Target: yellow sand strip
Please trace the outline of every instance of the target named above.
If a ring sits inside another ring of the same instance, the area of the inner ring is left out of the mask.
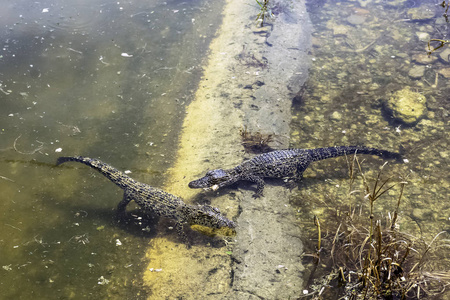
[[[182,197],[190,204],[193,196],[199,194],[200,190],[190,190],[187,183],[214,166],[226,164],[230,166],[240,162],[241,150],[239,130],[242,126],[241,112],[235,109],[232,101],[242,97],[242,89],[237,86],[248,76],[235,58],[241,52],[244,39],[249,32],[250,15],[259,11],[240,0],[228,0],[225,8],[223,23],[210,47],[210,56],[194,100],[187,108],[181,136],[178,157],[173,168],[169,170],[169,182],[164,189],[169,192]],[[203,242],[195,244],[188,251],[173,231],[173,237],[171,234],[155,238],[150,242],[151,247],[146,252],[149,263],[144,275],[144,282],[150,289],[152,294],[151,299],[172,299],[180,297],[184,299],[200,299],[215,298],[228,291],[231,282],[230,267],[231,262],[226,247],[213,248]],[[230,195],[225,194],[211,200],[211,205],[218,207],[231,218],[237,213],[237,203],[231,199]],[[193,234],[194,238],[201,234]]]

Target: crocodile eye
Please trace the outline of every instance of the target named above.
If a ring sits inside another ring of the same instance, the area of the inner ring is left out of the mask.
[[[225,171],[221,169],[216,169],[218,170],[209,171],[211,172],[210,175],[215,179],[222,179],[227,176],[226,172]]]

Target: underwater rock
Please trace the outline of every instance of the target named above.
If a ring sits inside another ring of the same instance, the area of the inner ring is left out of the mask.
[[[311,39],[312,47],[317,48],[319,48],[323,46],[323,42],[322,39],[316,37],[312,37]]]
[[[450,48],[447,47],[444,51],[439,54],[439,57],[444,61],[448,63],[449,61],[450,63]]]
[[[361,7],[365,7],[370,3],[373,1],[371,0],[358,0],[359,3]]]
[[[353,13],[354,13],[358,15],[369,15],[370,13],[370,11],[369,10],[357,7],[353,7],[352,9]]]
[[[385,104],[385,108],[392,114],[393,118],[406,124],[414,124],[424,116],[426,112],[426,100],[425,96],[419,93],[411,91],[409,87],[407,87],[393,93],[391,97],[387,100]]]
[[[415,65],[409,70],[408,75],[413,79],[420,79],[424,74],[425,70],[425,66],[423,65]]]
[[[409,0],[388,0],[383,3],[387,6],[394,7],[398,7],[402,5],[408,1]]]
[[[424,41],[428,42],[430,38],[430,37],[429,33],[425,32],[416,32],[416,36],[418,37],[419,41]]]
[[[439,70],[438,69],[438,73],[442,75],[446,78],[450,78],[450,68],[444,68]]]
[[[334,111],[330,117],[330,119],[337,121],[340,121],[342,118],[342,114],[340,112],[336,111]]]
[[[363,24],[366,20],[366,16],[357,14],[352,14],[347,18],[347,22],[348,22],[353,25],[358,25]]]
[[[336,36],[342,35],[345,36],[348,34],[349,28],[347,26],[341,25],[337,25],[333,27],[333,35]]]
[[[425,65],[434,63],[438,58],[434,56],[429,56],[425,54],[416,54],[412,56],[413,61],[419,64],[421,64]]]
[[[435,11],[429,8],[433,6],[423,5],[419,6],[421,7],[417,7],[409,9],[407,13],[410,19],[412,20],[419,21],[423,21],[431,19],[435,17]]]

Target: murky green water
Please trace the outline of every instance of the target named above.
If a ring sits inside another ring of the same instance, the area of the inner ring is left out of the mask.
[[[0,106],[0,185],[1,195],[0,276],[1,299],[51,298],[56,299],[105,298],[109,295],[119,298],[145,298],[146,293],[140,283],[146,244],[156,228],[143,226],[138,219],[123,226],[116,223],[115,207],[122,197],[121,190],[88,168],[80,165],[53,166],[59,155],[81,155],[99,158],[122,170],[130,170],[135,178],[161,187],[165,171],[173,161],[185,104],[191,100],[201,73],[207,48],[220,22],[221,3],[209,3],[205,1],[155,1],[50,1],[40,2],[18,1],[0,7],[1,50],[0,55]]]

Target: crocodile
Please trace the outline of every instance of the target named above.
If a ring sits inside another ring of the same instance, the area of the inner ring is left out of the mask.
[[[207,205],[194,205],[186,204],[181,198],[154,187],[147,184],[138,182],[124,173],[97,159],[79,156],[72,157],[58,157],[56,165],[71,161],[82,163],[98,171],[122,189],[124,190],[124,195],[122,200],[118,205],[117,211],[119,216],[123,216],[127,205],[133,200],[146,212],[176,220],[176,231],[185,243],[188,249],[190,247],[189,241],[184,231],[184,225],[200,225],[196,227],[207,227],[214,232],[220,232],[225,235],[235,235],[235,223],[223,216],[218,208]]]
[[[401,160],[401,154],[362,146],[336,146],[332,147],[311,149],[293,149],[277,150],[258,155],[231,169],[219,169],[208,171],[205,176],[189,183],[189,188],[202,188],[215,190],[232,184],[240,180],[244,180],[256,183],[257,187],[254,197],[262,196],[265,184],[263,178],[267,177],[272,178],[277,178],[290,177],[290,179],[299,182],[303,177],[303,173],[307,168],[311,162],[355,153],[362,154],[376,155],[383,158]]]

